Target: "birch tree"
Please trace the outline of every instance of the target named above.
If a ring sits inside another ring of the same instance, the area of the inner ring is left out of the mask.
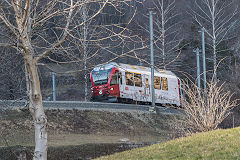
[[[42,97],[38,72],[38,65],[43,65],[43,59],[45,59],[51,54],[57,54],[59,48],[63,47],[65,39],[69,34],[73,26],[71,26],[72,19],[76,14],[75,8],[79,7],[87,3],[95,3],[99,4],[95,8],[94,12],[89,19],[96,17],[107,4],[114,5],[113,1],[87,1],[59,0],[47,0],[43,1],[37,0],[36,1],[30,0],[3,0],[0,4],[0,20],[8,30],[8,33],[16,37],[1,42],[0,46],[7,47],[12,47],[18,50],[24,58],[26,73],[27,93],[29,100],[29,109],[34,121],[35,135],[35,147],[33,159],[42,160],[47,159],[47,133],[46,128],[47,124],[47,120],[42,103]]]
[[[42,97],[39,78],[38,71],[38,63],[42,58],[50,53],[53,48],[57,47],[63,43],[66,37],[69,25],[70,25],[72,15],[75,4],[72,0],[67,3],[56,1],[46,1],[45,3],[38,0],[37,1],[27,0],[12,0],[10,1],[6,0],[2,2],[0,10],[0,18],[5,25],[11,32],[16,38],[12,42],[8,43],[8,45],[18,49],[24,58],[26,69],[26,79],[28,91],[27,95],[29,99],[29,110],[32,115],[34,123],[35,133],[35,149],[33,159],[47,159],[47,130],[46,132],[47,118],[45,114],[42,103]],[[33,35],[38,36],[34,33],[34,29],[39,26],[44,25],[48,20],[57,15],[61,15],[62,14],[65,18],[65,22],[62,32],[61,36],[56,39],[54,43],[49,44],[44,51],[39,51],[35,45],[36,41],[33,41]],[[63,8],[58,8],[59,3],[63,3]]]
[[[165,69],[169,66],[173,67],[174,68],[173,62],[177,60],[178,55],[177,50],[182,38],[180,38],[180,33],[181,29],[180,24],[180,19],[178,19],[180,15],[177,11],[176,1],[174,0],[156,0],[151,2],[153,3],[151,4],[147,4],[150,5],[146,8],[154,8],[153,23],[153,32],[154,42],[155,62],[157,59],[156,67],[164,68]],[[149,35],[149,26],[147,25],[139,24],[139,27],[141,27],[143,31],[148,32]],[[148,22],[149,18],[148,14],[144,16]]]
[[[82,10],[83,20],[85,22],[83,26],[83,40],[82,44],[83,48],[83,52],[84,66],[84,71],[86,72],[87,66],[87,44],[86,39],[87,41],[87,35],[88,31],[87,28],[89,24],[88,22],[87,24],[87,20],[86,22],[88,14],[86,5],[84,5]],[[87,74],[85,73],[84,77],[85,81],[84,84],[85,82],[85,96],[84,98],[86,102],[87,100]]]
[[[158,1],[153,1],[154,7],[155,9],[156,7],[156,15],[154,18],[154,25],[156,26],[154,30],[154,34],[155,40],[156,38],[155,44],[157,51],[161,54],[162,64],[162,65],[165,70],[169,62],[176,58],[176,48],[178,48],[179,44],[181,40],[179,37],[180,33],[180,21],[176,18],[179,18],[179,13],[177,13],[176,8],[176,1],[174,0],[156,0]]]
[[[237,8],[235,5],[234,0],[227,0],[229,1],[221,0],[196,0],[195,3],[195,9],[191,9],[192,11],[192,15],[197,24],[204,29],[211,41],[209,44],[211,47],[213,58],[214,83],[215,82],[216,84],[217,78],[217,74],[216,70],[217,64],[217,57],[218,53],[222,52],[222,51],[218,49],[219,45],[224,41],[233,38],[229,36],[232,31],[235,27],[237,21],[236,17],[238,13]]]
[[[87,63],[90,56],[97,52],[96,45],[95,47],[96,42],[91,42],[92,38],[98,34],[96,32],[97,28],[96,19],[90,19],[91,15],[90,10],[90,6],[86,4],[79,7],[78,15],[82,15],[83,16],[78,16],[74,19],[73,24],[74,24],[74,28],[72,31],[71,41],[76,48],[78,53],[78,57],[83,59],[79,63],[83,63],[84,81],[84,100],[87,101],[88,91],[88,77],[87,75],[88,67]]]

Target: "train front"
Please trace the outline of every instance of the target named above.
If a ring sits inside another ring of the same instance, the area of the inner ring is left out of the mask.
[[[120,95],[119,88],[119,71],[117,66],[115,65],[117,64],[110,64],[112,63],[98,67],[94,68],[91,72],[90,75],[92,86],[91,91],[92,89],[92,95],[91,100],[94,101],[104,101],[117,102],[118,99]]]

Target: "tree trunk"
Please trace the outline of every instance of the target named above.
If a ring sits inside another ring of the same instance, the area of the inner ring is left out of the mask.
[[[88,79],[86,78],[88,78],[87,73],[87,43],[86,45],[87,41],[87,33],[88,35],[87,30],[86,24],[87,20],[86,5],[84,5],[83,8],[83,13],[82,11],[84,24],[83,27],[83,37],[84,35],[83,40],[83,51],[84,67],[84,86],[85,90],[84,94],[85,93],[84,99],[85,103],[87,100],[87,94],[88,96],[87,89],[88,85],[87,83]]]
[[[45,11],[45,9],[41,7],[39,3],[32,0],[13,0],[9,1],[5,1],[3,4],[7,3],[9,6],[3,10],[2,5],[1,8],[0,19],[13,33],[16,37],[17,46],[21,52],[24,57],[25,65],[26,82],[27,86],[27,92],[29,99],[29,109],[31,114],[33,118],[35,131],[35,149],[33,157],[33,160],[47,160],[47,130],[46,132],[47,118],[45,114],[42,103],[42,97],[39,78],[38,71],[37,61],[41,59],[45,56],[50,53],[53,48],[57,47],[64,42],[68,32],[68,28],[71,22],[72,18],[72,14],[75,6],[72,0],[68,3],[64,4],[67,6],[69,3],[69,9],[62,9],[58,5],[62,2],[54,1],[47,13],[44,13],[37,21],[36,15]],[[68,13],[68,15],[62,36],[61,36],[57,42],[50,45],[52,49],[47,48],[43,53],[36,54],[32,46],[31,39],[33,31],[32,32],[32,27],[36,25],[37,27],[39,21],[44,22],[44,23],[49,20],[49,18],[56,16],[58,12]],[[15,23],[14,20],[14,16],[15,18]],[[48,7],[48,5],[45,6]],[[57,11],[54,10],[57,9]]]
[[[36,59],[33,58],[33,54],[26,54],[24,55],[26,66],[26,71],[28,79],[27,82],[28,82],[29,94],[29,109],[32,115],[34,123],[35,133],[35,148],[33,160],[46,160],[47,158],[47,134],[46,130],[47,120],[46,115],[45,115],[42,103],[42,97],[41,93],[39,75],[38,77],[37,63]]]
[[[212,16],[212,28],[213,44],[213,54],[214,70],[214,76],[213,74],[214,78],[214,82],[216,85],[217,77],[217,59],[216,46],[217,48],[216,43],[216,28],[215,23],[216,19],[215,21],[216,16],[215,18],[216,14],[215,16],[216,12],[215,14],[216,9],[216,5],[215,0],[212,0],[212,14],[211,12]]]
[[[165,52],[165,37],[166,39],[165,34],[165,13],[164,4],[163,0],[161,2],[162,4],[161,8],[162,8],[161,12],[162,20],[162,29],[161,27],[162,31],[162,36],[161,34],[162,38],[162,53],[163,59],[162,57],[163,62],[163,66],[165,70],[166,69],[165,58],[166,57]]]

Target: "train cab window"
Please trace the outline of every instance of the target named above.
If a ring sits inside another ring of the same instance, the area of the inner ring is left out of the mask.
[[[146,80],[146,88],[149,88],[149,82],[147,77]]]
[[[138,74],[134,73],[134,78],[135,86],[140,87],[142,87],[142,78],[141,74]]]
[[[127,85],[133,86],[134,85],[133,80],[133,73],[127,72],[125,72],[126,84]]]
[[[163,90],[168,90],[168,83],[167,78],[162,77],[161,79],[162,89]]]
[[[116,72],[112,75],[112,79],[111,80],[110,85],[117,85],[118,83],[118,74],[119,72],[118,71]]]
[[[159,89],[160,90],[161,89],[160,78],[161,77],[154,77],[154,87],[155,89]]]

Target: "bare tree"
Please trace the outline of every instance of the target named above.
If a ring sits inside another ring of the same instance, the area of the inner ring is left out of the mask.
[[[100,63],[106,63],[117,59],[123,57],[129,57],[136,58],[131,55],[140,50],[146,48],[146,46],[142,45],[142,41],[136,34],[134,34],[129,26],[133,19],[136,13],[136,9],[133,13],[133,15],[128,14],[131,7],[130,4],[125,1],[117,1],[115,5],[106,5],[105,9],[99,16],[94,19],[88,19],[88,17],[91,17],[91,9],[87,5],[85,9],[83,7],[80,12],[86,11],[86,17],[87,21],[85,23],[84,17],[80,18],[73,19],[75,25],[74,30],[70,34],[70,42],[73,42],[76,47],[80,51],[84,54],[84,46],[87,46],[85,57],[81,57],[80,60],[76,60],[75,62],[84,62],[84,58],[85,59],[92,64],[84,69],[80,69],[79,71],[90,69]],[[135,45],[140,43],[141,45]],[[72,49],[71,52],[75,52]],[[63,62],[57,62],[60,63],[65,63]],[[80,24],[86,24],[84,25]],[[83,56],[83,54],[80,55]]]
[[[155,40],[156,38],[155,45],[157,50],[161,55],[163,68],[166,69],[168,63],[172,61],[177,55],[173,53],[177,53],[176,51],[181,41],[179,37],[180,33],[180,27],[179,22],[180,24],[179,16],[180,16],[176,9],[176,4],[175,0],[156,0],[158,1],[153,1],[154,5],[154,8],[156,8],[156,15],[154,18],[155,29],[154,30],[154,34]]]
[[[210,37],[211,41],[208,46],[211,46],[213,55],[213,64],[214,78],[214,82],[217,82],[216,65],[217,67],[217,54],[221,52],[223,51],[218,49],[219,45],[225,40],[227,40],[232,38],[234,38],[230,36],[231,31],[233,30],[236,24],[237,20],[236,18],[235,18],[238,13],[237,8],[238,7],[233,5],[235,5],[234,0],[224,1],[226,0],[199,0],[201,1],[196,0],[195,3],[196,9],[191,9],[192,11],[192,16],[199,26],[204,28],[206,33]]]
[[[81,60],[80,63],[82,62],[83,64],[84,80],[84,100],[87,101],[88,91],[88,78],[87,74],[88,68],[87,62],[98,50],[96,46],[96,42],[92,42],[93,37],[97,35],[97,23],[96,19],[91,19],[90,7],[92,6],[86,4],[79,7],[78,15],[83,15],[81,16],[76,16],[76,17],[73,21],[74,28],[71,33],[72,36],[70,38],[71,43],[73,43],[79,53],[77,57],[80,59],[82,58],[82,61]]]
[[[55,60],[51,57],[57,57],[66,54],[68,57],[64,59],[64,62],[69,59],[69,63],[79,61],[79,58],[75,59],[74,55],[70,57],[68,52],[69,46],[66,46],[65,40],[69,37],[75,37],[71,33],[76,27],[72,22],[74,17],[78,15],[77,12],[82,10],[77,8],[83,8],[83,12],[79,15],[84,17],[82,22],[77,26],[83,26],[83,41],[87,40],[86,33],[86,26],[89,21],[97,17],[106,5],[110,5],[114,8],[117,8],[118,1],[103,1],[99,0],[93,1],[80,1],[48,0],[42,1],[38,0],[34,1],[30,0],[3,0],[0,5],[0,20],[8,30],[8,33],[12,34],[14,38],[5,39],[1,41],[0,46],[7,47],[12,47],[19,51],[23,57],[25,65],[27,89],[27,93],[29,100],[29,109],[34,121],[35,135],[35,149],[33,159],[43,160],[47,159],[47,133],[46,128],[47,124],[47,120],[42,103],[42,96],[38,71],[38,65],[47,65],[43,63],[47,60],[51,60],[56,63],[60,63],[59,59]],[[119,38],[118,42],[121,42],[124,38],[129,36],[124,33],[128,30],[120,25],[116,24],[113,28],[110,24],[105,26],[105,31],[108,31],[108,34],[104,34],[100,37],[95,38],[92,42],[103,41],[110,39],[116,40],[118,36]],[[84,7],[87,3],[93,5],[91,16],[86,17]],[[83,49],[86,51],[87,46],[83,42]],[[86,59],[86,52],[84,52],[85,61]],[[116,26],[118,29],[116,32]]]
[[[84,64],[84,68],[85,72],[86,72],[87,67],[87,45],[86,43],[88,30],[87,29],[87,19],[90,19],[86,17],[89,15],[87,15],[88,11],[87,13],[87,9],[86,5],[84,5],[82,10],[83,20],[85,22],[83,26],[83,40],[82,44],[83,48]],[[84,80],[85,78],[85,101],[87,101],[87,74],[85,73]]]
[[[69,25],[70,24],[73,11],[75,5],[73,1],[64,4],[64,9],[56,6],[63,2],[56,1],[46,1],[43,9],[42,5],[45,3],[39,1],[23,0],[14,0],[10,1],[6,0],[2,2],[3,4],[0,9],[0,18],[16,38],[15,40],[8,44],[18,49],[21,53],[24,58],[26,69],[27,84],[29,101],[29,109],[32,115],[34,123],[35,129],[35,149],[33,159],[47,159],[47,130],[46,132],[47,118],[45,114],[42,103],[42,97],[39,78],[38,73],[38,63],[42,58],[50,53],[53,48],[58,47],[62,43],[63,43],[66,37]],[[61,37],[58,37],[54,43],[49,44],[49,47],[43,51],[38,52],[35,47],[34,41],[32,40],[34,33],[34,29],[39,25],[44,25],[48,20],[60,13],[65,16],[65,25],[62,29]]]
[[[173,62],[177,61],[176,57],[178,57],[178,53],[177,51],[182,38],[180,37],[181,29],[180,22],[180,18],[179,20],[180,15],[177,11],[176,1],[174,0],[155,0],[150,3],[151,4],[146,4],[148,9],[149,7],[151,11],[154,8],[153,24],[154,22],[153,26],[154,32],[153,30],[154,44],[154,48],[156,63],[156,67],[162,67],[166,69],[168,65],[174,68]],[[143,31],[148,33],[149,35],[149,26],[147,25],[143,25],[144,22],[140,22],[139,26]],[[147,19],[147,22],[149,18],[148,14],[143,16]]]

